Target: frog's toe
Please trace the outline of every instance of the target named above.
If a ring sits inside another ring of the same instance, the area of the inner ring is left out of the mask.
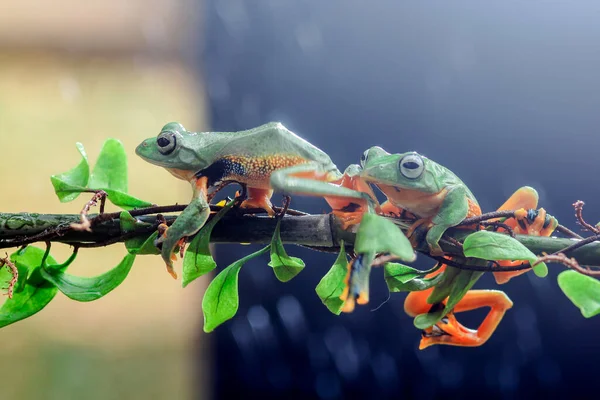
[[[549,236],[556,228],[558,224],[557,220],[546,212],[544,208],[536,209],[530,209],[529,210],[521,209],[515,211],[515,219],[517,223],[515,227],[515,233],[536,236]]]
[[[351,212],[339,210],[335,210],[331,212],[340,222],[341,228],[345,230],[352,226],[360,223],[364,214],[364,211],[359,211]]]
[[[266,211],[269,216],[275,216],[276,214],[270,201],[270,200],[264,198],[262,199],[257,199],[252,198],[244,200],[240,205],[240,208],[245,209],[262,209]]]

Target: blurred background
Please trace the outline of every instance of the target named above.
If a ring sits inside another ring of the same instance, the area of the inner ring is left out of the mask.
[[[540,205],[575,230],[572,203],[579,198],[587,202],[585,213],[593,223],[600,214],[597,179],[600,112],[600,4],[596,2],[406,2],[239,0],[94,2],[60,0],[50,3],[4,0],[0,11],[0,127],[2,211],[78,212],[82,203],[58,204],[47,177],[70,168],[79,159],[73,143],[83,141],[93,161],[106,137],[119,137],[130,151],[130,193],[161,204],[189,201],[189,186],[134,157],[133,148],[141,139],[157,134],[164,123],[177,119],[191,130],[244,130],[275,119],[327,152],[341,169],[358,160],[364,149],[377,144],[393,152],[418,151],[453,170],[473,190],[485,212],[495,209],[519,186],[532,185],[540,192]],[[514,302],[492,339],[480,348],[436,347],[418,351],[419,333],[402,310],[404,295],[387,296],[380,270],[373,273],[371,303],[348,315],[332,316],[313,291],[336,257],[290,246],[288,252],[305,260],[308,268],[290,283],[278,283],[263,258],[246,264],[240,275],[240,308],[236,317],[209,335],[202,333],[200,303],[206,280],[184,290],[167,276],[158,257],[138,260],[129,278],[115,292],[95,303],[80,304],[57,297],[41,314],[0,331],[2,398],[235,398],[258,395],[268,398],[428,398],[485,396],[489,398],[567,397],[597,389],[593,378],[600,319],[585,320],[560,292],[554,279],[562,267],[553,265],[546,280],[527,274],[502,287]],[[83,252],[71,273],[96,274],[115,265],[125,252],[118,248]],[[214,253],[221,268],[251,251],[253,247],[219,245]],[[292,207],[313,212],[328,211],[321,199],[294,198]],[[485,311],[460,315],[467,326],[477,326]],[[490,276],[481,279],[476,288],[498,288]],[[416,265],[428,267],[432,263],[421,256]],[[54,251],[59,259],[68,255],[67,248]]]

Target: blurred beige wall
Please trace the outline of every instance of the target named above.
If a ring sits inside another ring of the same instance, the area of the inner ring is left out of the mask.
[[[176,180],[166,172],[137,158],[133,150],[142,139],[156,135],[165,123],[176,120],[195,131],[206,127],[202,84],[193,68],[184,63],[181,51],[190,40],[200,41],[194,20],[199,14],[191,3],[164,0],[87,2],[74,0],[35,1],[3,0],[0,4],[0,147],[2,151],[0,212],[28,211],[54,213],[78,213],[87,198],[82,196],[72,203],[60,204],[54,195],[48,176],[68,170],[80,160],[74,145],[78,140],[83,143],[93,164],[104,140],[109,137],[121,139],[128,151],[130,194],[160,204],[185,203],[191,194],[188,184]],[[101,300],[90,303],[76,303],[59,293],[46,309],[31,318],[0,330],[0,374],[2,378],[2,399],[53,398],[126,399],[198,398],[191,390],[200,384],[192,381],[194,349],[202,321],[200,304],[206,281],[197,282],[184,289],[167,274],[159,256],[139,256],[130,275],[121,286]],[[82,250],[70,273],[80,275],[95,275],[114,267],[125,254],[123,245],[100,249]],[[55,245],[52,252],[59,261],[65,259],[71,250],[66,246]]]
[[[193,37],[200,22],[198,18],[202,2],[191,0],[111,0],[93,1],[71,0],[1,0],[0,5],[0,48],[13,48],[21,50],[30,48],[61,49],[90,52],[99,51],[142,52],[158,52],[177,54],[187,45],[189,40],[198,40]]]

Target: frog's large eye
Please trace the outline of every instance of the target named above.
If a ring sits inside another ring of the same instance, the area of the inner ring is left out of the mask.
[[[419,177],[423,172],[424,168],[424,164],[422,158],[417,154],[409,154],[402,158],[399,163],[400,172],[407,178],[411,179],[415,179]]]
[[[364,167],[368,158],[368,156],[369,150],[367,150],[361,155],[360,162],[362,167]]]
[[[167,155],[171,153],[175,150],[177,142],[175,134],[171,132],[161,132],[157,138],[157,144],[159,152],[163,155]]]

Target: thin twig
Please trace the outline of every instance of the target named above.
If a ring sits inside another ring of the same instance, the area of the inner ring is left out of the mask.
[[[476,216],[470,217],[465,219],[459,224],[456,226],[462,226],[471,225],[492,219],[499,218],[509,218],[514,217],[514,210],[505,210],[503,211],[499,211],[491,212]]]
[[[600,234],[600,230],[597,228],[586,222],[582,214],[583,210],[584,202],[580,200],[579,200],[572,204],[575,209],[575,213],[577,220],[577,221],[584,229],[589,231],[595,234],[596,235]]]
[[[14,289],[18,281],[19,273],[18,275],[18,270],[14,263],[10,260],[8,254],[6,253],[6,258],[0,258],[0,268],[5,266],[11,271],[12,279],[8,283],[8,287],[6,288],[7,292],[5,295],[7,295],[9,299],[13,298]]]
[[[600,276],[600,270],[597,269],[593,270],[588,266],[580,266],[575,258],[569,258],[563,253],[558,253],[556,254],[549,254],[539,257],[537,261],[533,263],[533,267],[534,266],[542,262],[553,262],[562,264],[584,275],[595,277]]]
[[[86,231],[91,232],[91,223],[87,216],[91,207],[97,205],[98,201],[101,201],[100,215],[102,215],[104,208],[104,200],[108,194],[104,191],[100,190],[95,192],[91,199],[85,204],[80,214],[81,223],[74,223],[69,226],[73,229],[81,231],[85,230]]]

